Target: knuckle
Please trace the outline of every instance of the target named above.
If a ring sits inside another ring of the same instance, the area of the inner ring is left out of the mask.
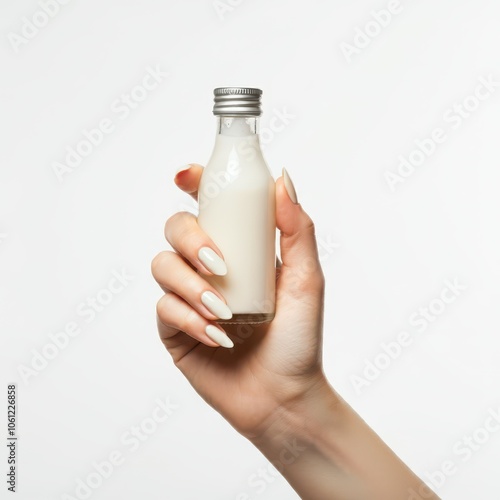
[[[156,311],[157,315],[164,324],[169,324],[169,320],[171,319],[171,311],[174,309],[173,304],[173,297],[171,293],[167,293],[161,297],[158,301],[156,305]]]
[[[194,218],[194,215],[188,212],[177,212],[168,218],[165,224],[164,233],[169,242],[172,237],[174,231],[177,235],[181,235],[186,232],[190,230],[191,223]]]
[[[165,235],[167,235],[169,232],[170,228],[174,226],[179,217],[179,214],[181,213],[175,213],[169,217],[166,221],[165,223],[164,230]]]
[[[311,217],[307,214],[304,214],[304,218],[303,225],[302,227],[304,232],[315,234],[315,224]]]
[[[193,331],[195,325],[199,319],[197,313],[190,307],[180,319],[178,326],[179,329],[184,332],[189,332]]]
[[[182,283],[183,290],[189,291],[189,294],[195,296],[199,296],[208,286],[206,282],[194,271],[192,269],[188,269],[183,275],[179,277],[179,283]]]
[[[324,275],[320,265],[319,266],[319,262],[315,269],[308,274],[306,281],[306,286],[312,290],[319,290],[323,289],[325,284]]]
[[[308,216],[307,217],[306,226],[305,224],[306,229],[314,234],[315,232],[315,224],[313,220]]]
[[[151,263],[151,271],[153,276],[156,277],[168,266],[172,256],[174,252],[166,251],[162,251],[154,257]]]
[[[314,289],[322,293],[324,292],[325,288],[325,277],[321,267],[320,267],[317,272],[312,281],[312,285]]]

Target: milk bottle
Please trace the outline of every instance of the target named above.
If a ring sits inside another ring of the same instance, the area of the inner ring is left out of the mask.
[[[233,314],[232,318],[220,323],[259,323],[273,320],[275,308],[275,239],[276,233],[275,210],[275,184],[261,151],[258,133],[258,124],[261,113],[261,90],[253,88],[226,87],[214,89],[215,103],[213,111],[217,119],[217,132],[214,150],[201,178],[198,195],[199,207],[198,224],[211,237],[222,253],[227,267],[227,273],[223,276],[210,276],[206,278],[224,297]]]

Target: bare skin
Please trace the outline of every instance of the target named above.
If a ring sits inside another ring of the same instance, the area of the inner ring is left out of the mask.
[[[281,176],[276,183],[276,220],[279,231],[282,263],[277,272],[276,316],[272,322],[260,325],[218,325],[216,316],[203,305],[200,298],[203,291],[211,291],[224,301],[223,297],[204,280],[202,276],[212,274],[197,257],[201,247],[209,247],[223,258],[219,249],[199,227],[195,217],[186,213],[176,213],[166,222],[165,235],[173,250],[159,253],[152,262],[153,275],[165,293],[157,305],[158,326],[160,337],[176,364],[203,399],[222,415],[235,429],[257,446],[278,469],[302,498],[308,500],[344,499],[355,500],[402,500],[439,499],[404,464],[330,386],[323,372],[321,351],[323,323],[324,278],[319,262],[313,222],[288,192]],[[178,187],[195,198],[203,167],[194,165],[176,175],[175,181]],[[221,347],[204,332],[209,323],[224,331],[236,344],[232,349]]]

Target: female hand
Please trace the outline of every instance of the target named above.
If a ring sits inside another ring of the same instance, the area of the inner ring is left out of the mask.
[[[202,277],[210,272],[199,258],[200,249],[209,248],[223,258],[213,241],[200,229],[194,216],[186,213],[177,213],[166,222],[165,235],[175,252],[161,252],[153,261],[153,274],[165,293],[157,305],[159,333],[174,361],[201,396],[219,412],[241,433],[250,439],[278,469],[304,500],[323,500],[330,498],[349,500],[438,500],[437,496],[411,471],[329,385],[322,372],[321,355],[324,282],[319,262],[312,221],[297,202],[294,188],[285,171],[276,184],[276,221],[280,234],[282,264],[277,273],[276,315],[272,322],[260,325],[227,325],[225,329],[232,341],[228,339],[217,324],[217,318],[207,307],[225,316],[225,303],[203,302],[200,296],[207,291],[224,300]],[[195,197],[203,167],[194,165],[176,175],[177,186]],[[211,329],[207,325],[217,328],[215,336]]]
[[[178,367],[201,396],[220,413],[241,433],[248,437],[257,437],[272,423],[280,409],[301,399],[327,384],[322,371],[321,356],[324,280],[318,257],[313,222],[298,203],[292,182],[285,171],[276,183],[276,224],[281,233],[280,238],[282,265],[277,271],[276,316],[270,323],[258,325],[224,325],[224,329],[234,344],[233,348],[222,348],[207,335],[206,326],[211,325],[220,330],[211,337],[226,345],[232,344],[221,333],[222,326],[217,325],[217,317],[202,303],[201,295],[208,290],[224,301],[218,292],[202,278],[211,273],[198,258],[200,249],[208,247],[223,258],[216,245],[199,227],[194,215],[184,212],[177,213],[168,219],[165,229],[165,237],[175,251],[160,252],[152,262],[153,275],[166,294],[157,303],[158,326],[161,339]],[[203,168],[198,165],[192,165],[175,176],[177,186],[195,198]]]

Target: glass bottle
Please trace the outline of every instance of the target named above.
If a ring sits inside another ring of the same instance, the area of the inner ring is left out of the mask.
[[[226,87],[214,89],[215,103],[213,112],[217,119],[217,133],[213,153],[202,175],[198,193],[199,211],[198,224],[212,239],[221,251],[227,267],[227,275],[206,277],[207,281],[219,291],[226,301],[233,314],[232,318],[220,323],[259,323],[273,320],[275,310],[276,257],[275,248],[276,230],[275,213],[275,182],[263,157],[260,145],[258,131],[262,90],[253,88]]]

